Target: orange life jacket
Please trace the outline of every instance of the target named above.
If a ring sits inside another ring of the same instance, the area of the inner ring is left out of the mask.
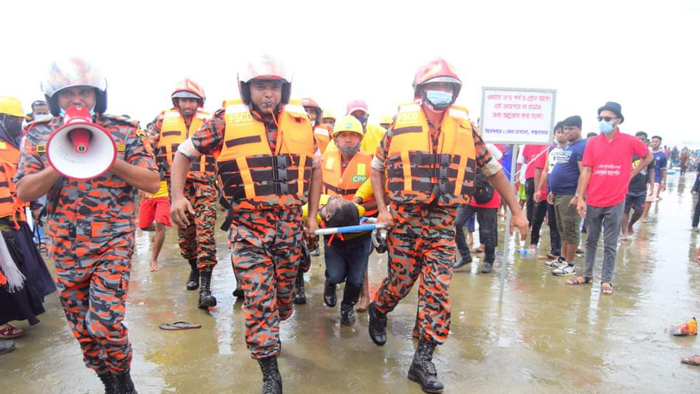
[[[325,150],[329,143],[332,139],[333,129],[329,125],[321,124],[317,124],[314,128],[314,134],[319,150],[321,154],[325,153]]]
[[[347,200],[352,200],[358,189],[369,177],[371,167],[372,155],[361,150],[356,153],[341,175],[342,156],[339,150],[335,150],[324,153],[323,157],[323,193],[330,195],[340,195]]]
[[[275,151],[271,150],[265,123],[254,118],[248,106],[240,100],[227,100],[225,104],[225,128],[223,146],[217,158],[219,181],[225,200],[241,208],[251,210],[284,206],[302,205],[307,197],[310,183],[314,150],[314,137],[309,118],[300,103],[293,101],[284,106],[277,119],[278,128]]]
[[[155,151],[157,165],[162,172],[165,178],[169,178],[172,164],[179,145],[195,132],[211,117],[209,113],[199,110],[193,117],[189,129],[187,128],[183,117],[178,110],[168,110],[163,112],[163,120],[160,132],[160,137]],[[216,172],[216,161],[214,157],[204,154],[198,162],[193,162],[190,168],[190,171],[205,173],[203,175],[214,176]]]
[[[26,221],[26,217],[24,207],[28,205],[24,203],[16,197],[16,186],[13,181],[17,171],[17,166],[19,162],[20,154],[19,150],[10,144],[4,141],[0,141],[0,218],[9,216],[15,221]]]
[[[440,128],[437,146],[433,146],[427,121],[420,104],[412,103],[400,106],[394,126],[386,160],[386,188],[389,198],[395,202],[420,204],[431,203],[437,198],[436,203],[441,206],[455,206],[468,203],[474,190],[474,182],[476,167],[476,157],[471,125],[466,108],[451,106],[445,111]]]

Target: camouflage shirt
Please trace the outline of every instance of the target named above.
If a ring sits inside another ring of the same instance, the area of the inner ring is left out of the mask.
[[[51,257],[55,260],[68,253],[74,253],[76,257],[81,257],[112,239],[125,235],[134,235],[135,198],[137,190],[109,171],[103,175],[88,181],[79,181],[62,178],[51,188],[47,196],[47,211],[46,232],[51,238]],[[156,171],[152,155],[145,142],[145,135],[139,128],[138,122],[119,117],[107,115],[98,115],[95,123],[109,131],[117,144],[117,157],[130,164]],[[56,117],[47,122],[38,123],[29,129],[24,144],[17,174],[15,178],[17,182],[27,175],[38,173],[49,165],[45,155],[46,143],[52,131],[63,124],[62,117]]]

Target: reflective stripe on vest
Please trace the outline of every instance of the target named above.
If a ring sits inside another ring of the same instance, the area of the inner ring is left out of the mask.
[[[433,147],[430,135],[430,130],[425,116],[419,104],[412,103],[400,106],[392,133],[391,142],[387,153],[386,180],[387,193],[392,200],[405,203],[428,203],[438,198],[437,204],[443,206],[454,206],[467,203],[473,192],[473,186],[476,168],[476,157],[471,125],[466,109],[452,106],[446,111],[441,124],[437,146]]]
[[[163,120],[160,133],[160,138],[156,147],[156,161],[159,168],[164,169],[167,176],[169,176],[175,153],[179,145],[200,128],[206,120],[210,119],[210,114],[204,111],[198,110],[194,117],[188,130],[187,128],[184,119],[178,110],[168,110],[163,112]],[[207,155],[203,155],[199,161],[191,164],[190,171],[202,172],[210,175],[214,175],[216,170],[216,160],[211,156]]]
[[[223,193],[227,200],[234,202],[248,200],[271,206],[283,204],[301,205],[306,198],[310,182],[314,149],[314,139],[310,121],[303,107],[297,103],[293,102],[285,106],[279,115],[277,120],[278,128],[275,152],[271,150],[264,123],[253,118],[249,108],[239,100],[230,100],[225,102],[225,133],[221,152],[217,158],[218,172]],[[292,197],[282,200],[280,196]]]
[[[335,195],[340,195],[347,200],[352,200],[359,187],[369,178],[369,172],[371,167],[372,155],[366,152],[362,151],[357,152],[352,159],[341,175],[342,158],[339,150],[333,150],[324,154],[323,159],[323,170],[322,168],[323,180],[324,194]]]

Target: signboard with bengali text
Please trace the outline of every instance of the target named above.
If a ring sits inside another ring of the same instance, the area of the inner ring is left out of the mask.
[[[546,89],[528,89],[514,88],[482,87],[482,96],[480,129],[484,140],[493,143],[524,144],[549,144],[552,137],[556,97],[556,90]]]

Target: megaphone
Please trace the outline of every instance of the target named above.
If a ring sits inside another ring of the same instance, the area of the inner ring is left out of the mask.
[[[89,180],[101,176],[111,168],[116,160],[117,149],[116,144],[109,131],[93,123],[90,111],[82,106],[72,106],[65,111],[64,120],[64,125],[56,129],[49,137],[46,147],[46,153],[49,164],[60,174],[65,177],[76,180]]]

